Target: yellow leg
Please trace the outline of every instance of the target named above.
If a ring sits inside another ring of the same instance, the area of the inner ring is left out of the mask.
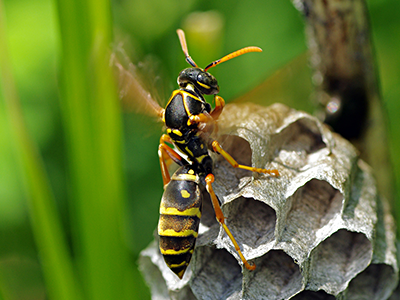
[[[168,169],[169,164],[170,166],[170,160],[171,160],[179,164],[183,160],[181,159],[183,158],[164,142],[167,142],[172,143],[172,142],[169,136],[165,134],[163,134],[160,139],[160,143],[159,145],[158,152],[160,164],[161,173],[163,180],[164,188],[170,181],[170,175]]]
[[[214,98],[215,103],[215,107],[214,110],[210,113],[212,117],[215,121],[217,121],[225,105],[225,102],[223,98],[217,95],[215,95]]]
[[[258,168],[242,165],[237,163],[237,161],[228,153],[224,150],[222,148],[219,143],[216,140],[212,142],[212,146],[214,151],[220,154],[235,168],[239,168],[255,172],[269,174],[276,177],[280,175],[278,170],[274,169],[270,170],[268,169]]]
[[[217,95],[215,95],[214,99],[215,103],[215,107],[211,112],[210,114],[206,113],[201,113],[197,115],[191,115],[189,118],[188,122],[188,126],[198,123],[208,123],[217,121],[225,105],[225,102],[223,98]]]
[[[201,113],[197,115],[191,115],[188,121],[188,126],[199,123],[207,123],[214,122],[214,119],[207,113]]]
[[[214,178],[213,174],[208,174],[205,179],[206,183],[206,188],[208,192],[210,195],[216,216],[216,218],[221,225],[222,225],[224,230],[229,237],[232,242],[242,261],[244,265],[247,269],[251,271],[255,270],[256,266],[253,264],[249,264],[249,263],[244,257],[243,253],[242,253],[238,244],[227,226],[224,221],[225,219],[217,198],[214,191],[213,192],[212,183],[214,182]]]

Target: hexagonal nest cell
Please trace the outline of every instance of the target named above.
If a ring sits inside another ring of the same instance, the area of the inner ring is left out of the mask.
[[[243,267],[241,260],[231,241],[216,220],[207,192],[203,189],[203,213],[196,245],[192,260],[182,280],[168,269],[158,249],[157,239],[141,253],[140,267],[152,291],[153,299],[375,299],[388,299],[398,282],[398,267],[394,220],[389,212],[387,202],[377,194],[376,185],[370,169],[360,158],[352,145],[308,114],[290,109],[279,103],[266,108],[250,104],[226,106],[219,120],[219,142],[240,163],[261,168],[278,169],[281,176],[277,177],[235,169],[219,155],[213,154],[215,180],[213,187],[222,205],[227,224],[246,258],[257,267],[253,272]]]

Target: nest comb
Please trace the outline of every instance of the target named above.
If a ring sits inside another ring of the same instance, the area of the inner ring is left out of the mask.
[[[157,238],[140,254],[140,267],[151,289],[153,299],[349,299],[388,299],[398,282],[398,265],[395,241],[395,226],[386,201],[378,195],[371,169],[358,156],[357,150],[347,141],[331,131],[314,117],[277,103],[267,108],[249,104],[227,106],[220,118],[219,139],[227,151],[241,163],[278,170],[281,176],[276,178],[234,169],[220,157],[214,156],[216,181],[213,187],[221,201],[227,224],[238,242],[246,258],[256,264],[256,270],[251,272],[242,267],[240,259],[231,242],[215,219],[209,198],[204,200],[202,219],[195,251],[191,262],[182,280],[169,270],[159,252]]]

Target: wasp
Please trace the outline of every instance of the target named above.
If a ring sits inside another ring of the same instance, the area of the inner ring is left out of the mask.
[[[146,106],[165,124],[166,134],[161,135],[158,151],[159,160],[164,187],[164,192],[160,206],[160,216],[158,226],[158,232],[160,239],[160,251],[168,267],[181,279],[184,274],[193,254],[202,212],[202,184],[210,197],[217,220],[231,240],[245,267],[249,270],[255,270],[255,265],[248,262],[242,253],[238,244],[227,226],[217,197],[212,186],[214,181],[213,164],[209,151],[222,155],[233,167],[274,176],[280,176],[277,169],[272,170],[241,165],[228,153],[221,146],[218,141],[212,138],[212,134],[217,127],[217,121],[225,105],[224,99],[218,95],[219,87],[216,78],[208,72],[209,69],[238,56],[251,52],[261,52],[261,48],[252,46],[240,49],[212,62],[203,69],[197,66],[193,59],[189,55],[184,32],[179,28],[177,32],[181,47],[187,62],[192,66],[180,72],[177,80],[179,88],[173,92],[164,109],[141,86],[135,78],[131,82],[131,88],[138,97],[144,98]],[[171,177],[168,168],[171,161],[181,166]],[[214,95],[214,109],[205,100],[204,95]]]

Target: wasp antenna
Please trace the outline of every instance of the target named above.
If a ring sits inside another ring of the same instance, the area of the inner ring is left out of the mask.
[[[253,46],[249,46],[238,50],[227,55],[211,63],[205,67],[204,71],[206,71],[211,68],[221,63],[229,60],[241,55],[251,52],[262,52],[262,49],[258,47]]]
[[[188,49],[187,45],[184,31],[181,29],[177,29],[177,32],[180,42],[183,53],[185,54],[186,60],[191,66],[196,67],[197,67],[197,65],[194,61],[190,56],[188,52]]]

